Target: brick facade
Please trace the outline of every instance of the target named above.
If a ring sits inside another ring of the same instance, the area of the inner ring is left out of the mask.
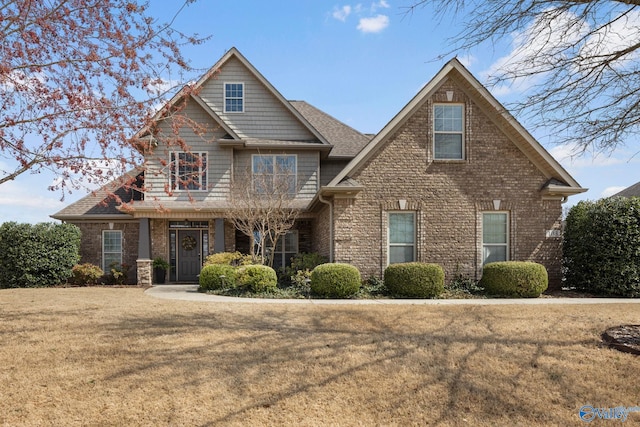
[[[364,166],[351,176],[365,189],[354,198],[334,198],[335,240],[335,261],[355,264],[365,277],[382,275],[387,263],[387,229],[388,213],[401,210],[401,199],[405,211],[416,213],[417,260],[442,264],[449,281],[458,273],[475,279],[480,279],[482,265],[482,212],[495,211],[494,199],[501,201],[497,211],[509,213],[509,259],[535,261],[544,264],[550,274],[550,287],[558,287],[560,280],[561,238],[546,236],[546,230],[560,229],[562,208],[560,200],[544,200],[540,191],[548,179],[538,169],[466,94],[449,80],[422,105]],[[439,161],[432,158],[432,102],[447,102],[446,91],[454,91],[453,103],[464,103],[465,119],[465,161]]]
[[[127,269],[127,282],[134,285],[137,281],[137,261],[139,230],[139,223],[137,219],[130,221],[96,222],[76,221],[78,222],[69,221],[80,228],[82,234],[80,251],[81,257],[80,263],[90,263],[102,267],[102,232],[105,230],[122,230],[123,248],[122,261]]]

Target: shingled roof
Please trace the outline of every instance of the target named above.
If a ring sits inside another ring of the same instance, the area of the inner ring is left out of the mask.
[[[359,132],[335,118],[311,105],[304,101],[289,101],[290,104],[334,147],[329,154],[329,158],[353,158],[364,148],[371,138]]]
[[[122,212],[117,208],[123,203],[127,203],[136,200],[142,200],[143,196],[141,191],[135,190],[143,185],[144,173],[140,172],[135,176],[135,171],[124,175],[107,184],[98,190],[67,206],[55,214],[51,215],[52,218],[60,220],[85,219],[110,219],[125,218],[130,215]],[[132,178],[136,181],[131,182]]]
[[[622,197],[640,197],[640,182],[637,183],[615,194],[614,195],[613,197],[619,196]]]

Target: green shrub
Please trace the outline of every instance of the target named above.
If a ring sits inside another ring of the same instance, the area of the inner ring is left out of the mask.
[[[275,270],[269,266],[261,265],[246,265],[237,269],[237,281],[239,285],[247,288],[256,293],[273,291],[277,289],[277,276]]]
[[[100,279],[104,276],[104,271],[98,266],[88,263],[75,265],[72,270],[73,275],[70,280],[71,284],[79,286],[92,285],[98,284]]]
[[[483,275],[480,283],[484,288],[487,294],[511,297],[537,297],[548,288],[548,276],[544,265],[532,262],[506,261],[504,262],[495,262],[486,264],[483,269]]]
[[[359,290],[361,283],[361,276],[357,268],[349,264],[333,263],[327,263],[316,266],[311,273],[311,279],[310,286],[313,293],[320,296],[334,298],[342,298],[350,296],[354,294]]]
[[[224,264],[210,264],[204,266],[201,271],[199,277],[199,290],[203,291],[219,289],[234,286],[236,282],[236,268],[230,265]]]
[[[204,265],[218,264],[235,265],[240,265],[243,255],[239,252],[222,252],[213,254],[206,257],[205,260]]]
[[[297,286],[295,277],[299,276],[299,272],[303,272],[307,271],[310,277],[310,272],[317,266],[327,262],[327,258],[317,253],[298,253],[291,258],[291,265],[279,270],[279,282],[285,286]]]
[[[66,282],[73,275],[72,269],[80,260],[79,251],[81,234],[79,228],[70,224],[39,223],[35,225],[10,222],[0,225],[0,288],[35,287],[55,286]]]
[[[391,264],[384,270],[384,284],[391,294],[398,296],[414,298],[431,298],[437,296],[444,291],[444,271],[441,266],[434,264],[414,262],[406,263]]]
[[[565,286],[594,294],[631,297],[640,297],[640,198],[636,197],[628,198],[617,197],[596,201],[582,201],[572,207],[567,216],[563,244],[563,268],[565,275]]]

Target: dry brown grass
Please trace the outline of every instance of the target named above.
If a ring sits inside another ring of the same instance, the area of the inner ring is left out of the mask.
[[[604,407],[640,405],[640,358],[599,347],[599,334],[608,327],[623,323],[639,323],[639,305],[493,306],[337,306],[226,304],[158,300],[143,294],[142,289],[72,288],[68,289],[0,290],[0,425],[180,425],[191,426],[236,425],[510,425],[582,425],[577,412],[584,403]],[[640,414],[631,414],[628,423],[640,422]]]

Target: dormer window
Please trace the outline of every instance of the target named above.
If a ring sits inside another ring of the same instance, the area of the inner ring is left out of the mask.
[[[224,113],[240,113],[244,112],[244,83],[234,82],[236,83],[224,83]]]
[[[434,104],[433,121],[434,160],[464,160],[464,136],[463,105],[459,104]]]

